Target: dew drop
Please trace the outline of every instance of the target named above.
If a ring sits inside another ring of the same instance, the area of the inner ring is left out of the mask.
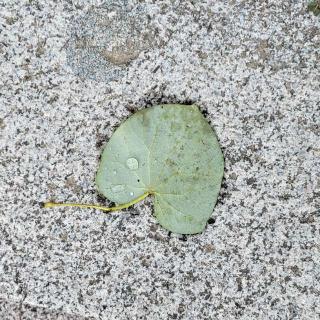
[[[112,192],[117,193],[118,193],[124,190],[124,185],[116,185],[111,187]]]
[[[116,175],[117,173],[116,169],[115,171],[114,169],[113,174]]]
[[[130,192],[130,196],[133,196],[135,194],[132,192]]]
[[[133,158],[128,158],[126,162],[127,167],[131,170],[137,170],[139,168],[139,164],[137,159]]]

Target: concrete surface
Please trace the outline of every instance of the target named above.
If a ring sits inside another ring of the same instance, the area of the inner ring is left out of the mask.
[[[319,319],[320,271],[319,201],[320,187],[319,99],[320,19],[307,11],[307,1],[167,1],[139,1],[140,10],[133,1],[103,1],[0,0],[0,227],[0,318],[5,320],[18,319],[249,319]],[[152,198],[125,211],[108,214],[93,210],[67,209],[43,210],[38,203],[47,200],[108,203],[96,194],[94,178],[103,145],[118,125],[133,111],[156,103],[177,103],[196,102],[216,131],[223,149],[226,164],[223,188],[211,222],[202,234],[183,238],[179,235],[169,235],[152,217]],[[97,28],[92,35],[85,19]],[[132,28],[146,28],[144,37]],[[108,11],[108,6],[117,6],[116,13]],[[99,13],[100,25],[96,24],[94,15]],[[141,12],[149,16],[141,23]]]

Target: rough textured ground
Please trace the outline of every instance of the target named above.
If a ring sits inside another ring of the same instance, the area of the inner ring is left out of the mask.
[[[111,37],[110,49],[105,41],[99,50],[102,32],[98,30],[93,42],[81,41],[73,48],[75,20],[98,10],[103,1],[0,0],[0,249],[0,318],[5,320],[18,319],[189,319],[319,319],[320,271],[319,220],[320,172],[320,78],[320,19],[307,11],[307,1],[167,1],[139,1],[148,14],[155,41],[146,49],[135,32],[127,52],[121,49],[126,43]],[[225,156],[225,178],[218,203],[213,214],[214,220],[202,234],[183,239],[178,235],[170,235],[158,225],[152,215],[152,198],[122,213],[106,214],[92,210],[65,209],[43,210],[38,202],[49,200],[105,203],[97,196],[94,179],[103,145],[114,130],[132,111],[155,104],[170,103],[196,102],[215,129]],[[104,75],[112,74],[114,81],[95,76],[99,67],[110,68]],[[80,55],[94,52],[93,69],[87,67],[91,57],[77,60],[76,49]],[[110,14],[110,28],[120,28]],[[131,0],[120,4],[135,6]]]

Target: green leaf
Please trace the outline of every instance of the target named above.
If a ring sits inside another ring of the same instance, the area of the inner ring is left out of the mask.
[[[96,179],[99,191],[106,197],[117,204],[124,205],[128,203],[134,203],[137,198],[142,198],[147,194],[152,194],[154,198],[154,205],[155,217],[163,227],[173,232],[183,234],[193,234],[201,232],[205,227],[215,205],[221,185],[224,166],[223,156],[216,137],[212,129],[196,106],[176,105],[160,105],[138,111],[125,121],[114,133],[104,150]]]
[[[318,0],[313,0],[315,1],[311,1],[308,5],[308,10],[313,12],[316,16],[320,14],[320,1]]]

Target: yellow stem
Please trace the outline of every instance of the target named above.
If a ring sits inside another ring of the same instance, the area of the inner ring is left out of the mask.
[[[61,207],[71,207],[90,208],[97,209],[105,211],[115,211],[127,208],[139,202],[148,196],[151,193],[146,193],[141,196],[127,203],[123,204],[113,207],[106,207],[98,205],[90,204],[69,203],[60,203],[48,202],[44,204],[44,208]]]

